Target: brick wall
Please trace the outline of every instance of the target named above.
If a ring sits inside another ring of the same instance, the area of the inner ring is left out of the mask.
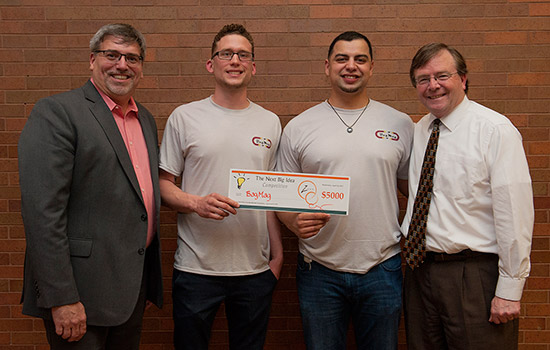
[[[255,37],[258,71],[250,90],[250,98],[280,115],[283,124],[297,114],[328,97],[328,86],[323,73],[323,61],[330,41],[343,30],[356,30],[368,35],[374,46],[375,67],[369,90],[370,96],[408,113],[415,121],[425,112],[408,80],[409,61],[419,47],[431,41],[442,41],[457,47],[465,55],[470,71],[470,97],[508,116],[522,133],[533,180],[536,214],[532,258],[532,271],[523,296],[520,342],[523,350],[550,350],[550,155],[550,2],[546,0],[467,0],[463,1],[407,0],[108,0],[49,0],[46,7],[43,0],[0,0],[0,349],[47,349],[41,321],[22,316],[19,303],[25,246],[20,210],[17,165],[17,140],[32,106],[39,98],[80,86],[89,78],[87,44],[91,36],[101,25],[111,22],[129,22],[145,33],[148,43],[145,74],[136,97],[156,116],[161,135],[169,113],[179,104],[208,96],[212,92],[213,80],[204,68],[214,34],[227,22],[244,23]],[[266,349],[304,349],[294,278],[297,244],[292,234],[284,232],[285,264],[275,295]],[[171,349],[171,315],[170,276],[175,246],[175,213],[165,209],[162,214],[162,242],[167,304],[163,310],[150,309],[144,321],[143,350]],[[211,349],[227,349],[225,320],[217,318],[213,333]]]

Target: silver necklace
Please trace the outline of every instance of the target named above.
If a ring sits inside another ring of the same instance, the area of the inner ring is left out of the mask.
[[[353,127],[359,120],[365,111],[368,105],[368,102],[366,106],[365,106],[360,114],[354,122],[354,123],[350,125],[346,124],[342,118],[338,113],[336,110],[328,100],[327,101],[327,102],[338,117],[343,124],[348,128],[345,130],[349,133],[352,133],[353,131]]]

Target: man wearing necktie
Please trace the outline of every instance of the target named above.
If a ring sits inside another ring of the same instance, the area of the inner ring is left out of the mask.
[[[534,214],[531,181],[520,133],[505,116],[469,100],[466,95],[468,88],[466,61],[457,50],[441,43],[424,45],[416,54],[411,64],[410,77],[420,101],[429,111],[415,126],[414,143],[410,161],[408,207],[401,229],[405,236],[404,255],[406,262],[404,304],[408,349],[517,349],[520,301],[524,285],[530,269],[530,252]]]

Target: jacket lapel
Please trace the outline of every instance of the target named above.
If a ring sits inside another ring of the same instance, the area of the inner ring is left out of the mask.
[[[138,181],[133,168],[126,146],[111,112],[96,89],[89,80],[83,87],[85,96],[90,102],[90,110],[91,112],[103,129],[117,156],[122,168],[139,198],[143,201]]]

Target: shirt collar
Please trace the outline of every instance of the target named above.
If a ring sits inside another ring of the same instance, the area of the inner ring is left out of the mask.
[[[441,120],[441,124],[445,126],[451,133],[456,128],[464,118],[465,112],[469,104],[469,100],[466,95],[463,100],[451,113],[444,117],[439,119]],[[428,128],[430,128],[434,120],[437,119],[431,112],[428,116],[429,119]]]
[[[96,86],[92,78],[90,80],[96,89],[99,93],[111,112],[114,112],[116,107],[118,106],[113,100]],[[126,113],[127,116],[129,112],[134,112],[137,117],[138,113],[138,109],[133,97],[130,97],[129,103]],[[121,115],[120,111],[118,114]]]

